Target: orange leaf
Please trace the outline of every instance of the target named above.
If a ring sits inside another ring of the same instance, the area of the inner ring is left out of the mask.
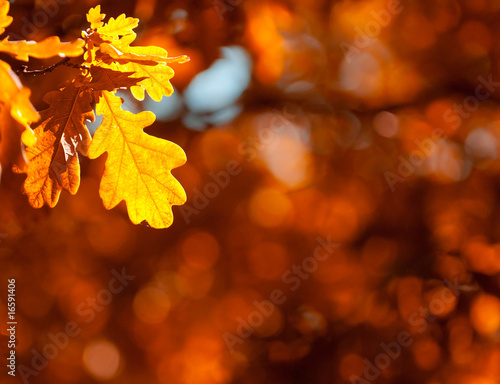
[[[22,140],[26,145],[34,142],[34,137],[33,132],[30,128],[30,124],[39,119],[39,116],[32,105],[29,100],[30,93],[29,89],[22,87],[17,76],[13,72],[7,63],[0,61],[0,148],[0,162],[5,166],[9,166],[15,164],[22,169],[26,164],[26,162],[21,144]]]
[[[89,158],[97,158],[105,152],[108,153],[100,189],[100,195],[106,208],[110,209],[116,206],[122,200],[126,201],[129,217],[133,223],[138,224],[146,220],[151,227],[158,228],[166,228],[173,223],[172,205],[180,205],[186,202],[186,195],[181,185],[171,174],[171,170],[184,164],[186,160],[185,152],[174,143],[147,134],[142,130],[153,123],[155,119],[154,114],[148,111],[133,114],[120,108],[124,101],[113,93],[103,91],[96,106],[97,114],[103,114],[103,121],[94,136],[89,152]]]
[[[21,144],[21,133],[24,129],[22,125],[12,117],[9,104],[0,104],[0,164],[5,168],[7,168],[14,163],[16,167],[22,168],[26,166],[26,161]]]
[[[6,27],[8,27],[12,22],[13,18],[10,16],[8,16],[10,5],[9,1],[5,0],[0,0],[0,35],[4,33]]]
[[[30,123],[37,121],[39,118],[38,114],[31,104],[29,100],[30,93],[29,89],[22,87],[18,78],[7,63],[0,61],[0,103],[6,103],[10,104],[12,117],[18,121],[24,127],[29,128]]]
[[[56,56],[65,57],[65,56],[72,57],[80,56],[83,52],[84,40],[78,39],[70,43],[62,43],[57,35],[47,38],[40,42],[28,41],[9,41],[8,38],[0,41],[0,51],[7,53],[19,60],[28,61],[30,57],[42,59]]]
[[[86,156],[91,140],[90,134],[84,124],[85,120],[94,121],[94,116],[91,106],[92,100],[90,90],[84,86],[77,87],[72,82],[59,91],[50,92],[43,98],[51,107],[41,112],[42,121],[35,130],[37,140],[35,145],[26,149],[26,154],[28,158],[28,166],[24,172],[28,174],[24,184],[24,190],[28,197],[30,204],[37,209],[46,203],[51,207],[56,205],[62,189],[68,190],[71,194],[75,194],[79,188],[80,178],[80,170],[77,150]]]

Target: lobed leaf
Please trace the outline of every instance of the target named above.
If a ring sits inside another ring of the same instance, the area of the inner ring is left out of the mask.
[[[169,80],[174,74],[168,63],[189,61],[186,56],[171,58],[167,56],[167,51],[159,47],[129,47],[137,36],[133,31],[139,20],[123,15],[104,24],[100,6],[88,10],[87,18],[91,28],[82,34],[85,40],[77,40],[71,43],[62,43],[57,36],[49,37],[38,43],[30,41],[10,41],[6,38],[0,42],[0,50],[19,60],[28,61],[30,57],[42,59],[57,56],[79,57],[85,51],[80,77],[63,85],[58,91],[50,92],[43,98],[50,106],[40,113],[41,121],[33,132],[29,126],[40,117],[29,101],[30,91],[21,86],[17,77],[6,63],[0,61],[0,154],[0,161],[4,163],[3,154],[7,153],[5,137],[26,145],[27,164],[19,161],[14,171],[27,173],[24,190],[32,207],[55,206],[63,189],[73,194],[77,192],[80,182],[79,153],[94,159],[104,153],[108,154],[99,193],[107,210],[125,200],[131,221],[136,224],[146,221],[154,228],[165,228],[172,224],[172,206],[183,204],[187,199],[181,184],[171,175],[171,170],[185,163],[185,152],[176,144],[146,134],[143,130],[154,122],[156,116],[152,112],[131,113],[122,109],[123,100],[113,93],[118,89],[130,88],[136,98],[143,99],[147,91],[155,101],[171,94],[173,90]],[[92,139],[85,125],[85,120],[94,121],[92,106],[93,97],[97,98],[96,110],[104,118]],[[5,0],[0,0],[0,33],[13,19],[8,15],[9,3]],[[10,156],[23,155],[20,144],[17,152],[13,149]]]
[[[90,9],[87,14],[87,21],[91,24],[91,28],[93,29],[97,29],[103,26],[104,23],[101,21],[105,18],[105,14],[101,14],[101,7],[102,6],[98,5],[95,7]]]
[[[30,57],[42,59],[56,56],[65,57],[75,57],[83,54],[83,47],[85,43],[82,39],[78,39],[72,42],[68,43],[61,42],[58,36],[53,36],[45,39],[40,42],[28,41],[9,41],[8,38],[0,41],[0,51],[7,53],[19,60],[28,61]]]
[[[98,28],[98,33],[101,35],[105,35],[113,39],[117,39],[119,36],[123,36],[127,35],[134,34],[133,29],[138,26],[139,19],[127,17],[122,13],[117,19],[111,18],[108,23]]]
[[[101,43],[100,48],[101,52],[108,55],[113,61],[125,64],[129,62],[134,62],[145,65],[156,65],[159,63],[169,63],[176,62],[183,63],[189,61],[189,57],[185,55],[176,57],[167,57],[167,51],[160,47],[152,46],[140,47],[142,46],[134,47],[129,47],[126,52],[119,51],[114,45],[106,43]]]
[[[172,176],[171,170],[184,164],[186,160],[185,152],[174,143],[148,135],[142,130],[154,122],[155,118],[153,113],[147,111],[133,114],[121,108],[123,101],[112,92],[102,91],[96,106],[97,114],[103,114],[103,120],[95,134],[89,152],[89,157],[93,159],[107,152],[108,156],[105,164],[105,168],[100,187],[100,195],[106,208],[110,209],[116,206],[120,201],[125,201],[130,219],[134,224],[138,224],[146,220],[152,228],[166,228],[173,223],[172,205],[180,205],[186,202],[186,194],[179,182]]]
[[[160,101],[163,96],[169,96],[174,92],[170,80],[174,75],[173,69],[166,64],[176,62],[182,63],[190,60],[187,56],[169,57],[166,50],[160,47],[152,46],[140,47],[131,47],[130,45],[135,39],[135,34],[131,29],[136,26],[134,19],[122,15],[116,20],[111,19],[107,24],[88,35],[89,49],[85,56],[86,61],[91,65],[111,68],[116,71],[129,72],[135,73],[133,77],[142,79],[135,85],[131,86],[131,92],[136,99],[143,100],[146,92],[156,101]]]
[[[77,151],[87,156],[91,140],[90,134],[84,124],[85,120],[94,121],[94,115],[91,106],[91,91],[84,85],[76,87],[74,83],[70,83],[58,91],[50,92],[43,98],[51,107],[41,112],[42,122],[35,128],[36,144],[26,149],[26,153],[28,160],[28,165],[24,172],[28,174],[24,184],[24,191],[27,195],[31,205],[36,208],[42,207],[46,203],[51,207],[56,205],[62,189],[68,190],[71,194],[75,194],[79,188],[80,178],[80,169]]]
[[[152,99],[159,102],[163,96],[170,96],[173,92],[173,88],[169,80],[175,75],[173,69],[163,63],[153,66],[145,65],[133,62],[122,65],[118,63],[118,67],[123,71],[134,72],[136,76],[146,78],[137,85],[130,87],[133,96],[138,100],[143,100],[145,96],[146,91]]]
[[[5,32],[5,28],[9,26],[12,23],[13,19],[11,16],[8,16],[9,8],[10,10],[10,5],[9,1],[5,0],[0,0],[0,35],[4,33]]]
[[[119,89],[129,88],[135,85],[145,78],[141,78],[131,77],[135,74],[132,72],[126,72],[116,71],[111,69],[94,66],[90,68],[90,74],[92,75],[92,79],[89,85],[94,91],[104,91],[102,90],[113,91]]]

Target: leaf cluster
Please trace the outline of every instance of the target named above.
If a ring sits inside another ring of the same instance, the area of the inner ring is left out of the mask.
[[[5,85],[0,92],[0,112],[1,130],[0,153],[11,153],[1,163],[14,162],[14,171],[27,174],[23,188],[32,206],[38,208],[46,204],[51,207],[57,205],[62,189],[74,195],[80,186],[80,170],[79,155],[94,159],[108,153],[100,187],[100,195],[106,208],[110,209],[125,200],[131,221],[136,224],[146,221],[154,228],[164,228],[170,226],[173,220],[171,206],[185,203],[187,197],[182,187],[170,171],[186,162],[185,152],[174,143],[148,135],[143,130],[155,121],[154,113],[146,111],[135,114],[121,108],[124,100],[116,95],[117,90],[128,88],[136,99],[143,100],[146,92],[156,101],[174,92],[170,80],[175,73],[168,64],[175,62],[185,62],[190,59],[185,56],[169,58],[165,49],[154,46],[131,46],[137,36],[133,30],[138,24],[138,19],[121,15],[104,23],[105,16],[97,5],[86,14],[91,27],[82,33],[82,38],[70,43],[61,43],[58,37],[50,37],[39,43],[22,41],[11,42],[7,38],[0,42],[0,51],[8,53],[18,60],[28,61],[29,57],[44,58],[56,56],[71,57],[83,56],[78,75],[45,95],[44,100],[50,107],[38,113],[29,102],[30,90],[19,85],[19,80],[6,63],[0,61],[0,81]],[[8,15],[9,5],[7,0],[0,0],[0,34],[13,21]],[[104,117],[92,138],[84,122],[95,120],[95,113]],[[10,147],[11,141],[4,138],[16,131],[21,137],[21,144],[15,154]],[[9,146],[8,151],[1,146]]]

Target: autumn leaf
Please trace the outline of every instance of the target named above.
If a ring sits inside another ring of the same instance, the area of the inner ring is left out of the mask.
[[[29,144],[34,142],[34,136],[33,132],[30,128],[30,124],[38,120],[39,116],[29,100],[30,94],[30,90],[22,86],[18,78],[7,63],[0,60],[0,165],[4,166],[14,164],[18,167],[22,168],[26,166],[26,160],[21,143]],[[7,15],[11,4],[8,1],[0,0],[0,34],[5,33],[5,28],[12,23],[12,17]]]
[[[87,14],[87,20],[91,25],[91,29],[97,29],[103,26],[104,23],[101,21],[105,18],[105,14],[101,14],[101,6],[99,5],[95,7],[90,9]]]
[[[29,125],[38,120],[39,116],[29,100],[30,90],[20,85],[20,82],[7,63],[0,61],[0,94],[0,164],[5,165],[15,164],[21,168],[26,167],[26,162],[21,143],[28,145],[35,142],[34,134]]]
[[[65,57],[75,57],[83,54],[83,47],[85,44],[84,40],[78,39],[69,43],[64,43],[60,41],[59,37],[55,36],[51,36],[40,42],[30,41],[10,41],[8,37],[0,41],[0,51],[8,54],[12,56],[17,60],[28,61],[30,57],[42,59],[56,56]],[[5,32],[5,27],[9,26],[12,22],[12,17],[7,15],[11,4],[5,0],[0,0],[0,35]]]
[[[13,18],[11,16],[7,16],[10,8],[10,3],[6,0],[0,0],[0,35],[4,33],[6,27],[8,27],[12,22]]]
[[[183,63],[189,61],[188,56],[168,57],[167,55],[167,51],[160,47],[153,46],[141,47],[142,46],[134,47],[128,47],[125,52],[121,52],[113,45],[106,43],[100,43],[100,51],[104,54],[109,54],[109,59],[104,61],[111,61],[123,64],[129,62],[133,62],[145,65],[156,65],[159,63],[169,63],[176,62]],[[105,55],[103,55],[104,59]]]
[[[172,143],[146,134],[142,130],[153,123],[156,117],[151,112],[131,113],[122,109],[123,101],[112,92],[119,84],[126,85],[137,99],[143,100],[146,91],[155,100],[159,101],[164,95],[169,96],[173,91],[170,81],[175,72],[166,63],[189,61],[188,57],[169,58],[165,49],[158,47],[130,47],[136,36],[132,29],[137,26],[138,20],[120,15],[116,20],[112,18],[107,24],[100,25],[104,17],[100,12],[100,6],[90,10],[87,16],[92,28],[84,34],[88,48],[84,58],[89,67],[92,78],[91,85],[98,96],[96,112],[103,115],[103,121],[95,133],[89,152],[89,158],[95,158],[107,151],[108,155],[99,193],[106,208],[110,209],[125,200],[131,221],[137,224],[146,220],[153,228],[164,228],[170,226],[173,220],[171,206],[185,203],[186,196],[182,187],[170,173],[171,169],[182,165],[186,160],[185,155],[181,148]],[[101,72],[95,68],[106,69]]]
[[[10,164],[15,164],[19,167],[25,167],[27,163],[21,144],[21,136],[24,128],[17,120],[12,117],[10,105],[0,103],[0,165],[6,166]]]
[[[131,77],[135,74],[132,72],[122,72],[100,67],[91,67],[90,72],[92,79],[89,85],[94,91],[100,91],[104,90],[111,91],[119,89],[125,89],[135,85],[145,78],[139,78]]]
[[[30,203],[34,207],[39,208],[46,203],[51,207],[56,206],[62,189],[68,190],[72,195],[77,192],[80,182],[80,172],[79,161],[77,152],[87,155],[90,144],[91,137],[84,123],[87,120],[94,121],[94,115],[91,106],[92,97],[90,89],[83,85],[76,87],[74,83],[70,83],[58,91],[54,91],[47,94],[44,99],[51,107],[41,112],[41,122],[35,130],[36,144],[26,149],[26,153],[28,160],[28,165],[26,170],[27,176],[24,185],[24,191],[27,195]]]
[[[153,46],[143,47],[130,47],[123,53],[119,51],[110,44],[104,43],[101,46],[101,51],[104,55],[108,55],[115,64],[110,67],[122,71],[134,72],[136,77],[143,77],[144,79],[136,86],[131,87],[131,91],[134,97],[139,100],[143,100],[146,91],[154,101],[160,101],[163,96],[170,96],[173,92],[173,88],[169,80],[175,75],[173,69],[166,64],[176,62],[183,63],[189,61],[188,56],[168,57],[167,51],[162,48]]]
[[[83,40],[79,39],[69,43],[62,43],[57,35],[45,39],[40,42],[28,41],[9,41],[8,38],[0,41],[0,51],[9,54],[18,60],[28,61],[30,57],[41,59],[50,58],[55,56],[66,57],[64,56],[73,57],[82,55],[85,42]]]
[[[80,170],[79,155],[95,158],[106,152],[108,156],[99,192],[106,208],[111,209],[122,201],[126,202],[131,221],[136,224],[146,221],[154,228],[165,228],[172,224],[172,205],[181,205],[187,200],[181,184],[171,175],[171,170],[185,163],[186,158],[182,149],[175,144],[146,134],[143,129],[155,121],[153,112],[131,113],[122,109],[123,101],[113,93],[120,89],[129,89],[136,98],[142,99],[147,91],[155,101],[173,92],[170,80],[175,72],[166,64],[190,60],[185,56],[170,58],[162,47],[130,47],[136,36],[133,30],[138,24],[138,19],[121,15],[106,22],[99,5],[86,15],[91,27],[83,33],[84,39],[63,44],[57,36],[49,37],[40,42],[0,40],[0,52],[8,53],[17,60],[28,61],[30,57],[42,59],[55,56],[74,57],[84,54],[84,63],[76,66],[80,73],[73,80],[65,83],[58,90],[47,93],[44,99],[50,106],[40,113],[41,120],[33,132],[30,127],[39,117],[29,101],[30,91],[20,85],[17,77],[6,63],[0,61],[0,113],[0,129],[17,132],[19,147],[18,154],[23,155],[20,142],[24,143],[27,163],[20,161],[13,169],[27,174],[24,189],[32,206],[38,208],[46,204],[54,208],[63,189],[74,195],[80,186]],[[94,121],[92,101],[96,101],[96,111],[104,116],[92,140],[84,121]],[[13,20],[8,16],[9,4],[4,0],[0,0],[0,32]],[[51,68],[68,63],[62,60]],[[7,145],[5,141],[0,141],[0,149]],[[9,137],[4,131],[0,131],[2,137]]]
[[[170,80],[174,75],[173,69],[166,64],[177,62],[182,63],[189,61],[188,56],[168,57],[167,51],[161,47],[151,46],[130,46],[136,36],[132,30],[136,25],[138,20],[120,15],[116,20],[112,19],[105,25],[89,32],[86,36],[90,50],[86,53],[85,58],[90,64],[124,72],[134,72],[136,78],[144,78],[138,84],[131,87],[131,92],[136,99],[143,100],[146,91],[154,101],[160,101],[163,96],[169,96],[174,92]],[[95,7],[87,18],[93,22],[101,17],[100,10]]]
[[[98,29],[98,33],[102,36],[104,35],[111,38],[116,39],[120,36],[135,34],[133,30],[138,24],[139,20],[131,17],[127,17],[122,13],[116,20],[111,17],[107,24],[99,28]]]
[[[15,119],[24,127],[29,128],[30,123],[37,121],[39,117],[36,111],[29,101],[30,92],[27,88],[20,86],[20,82],[17,76],[13,72],[8,64],[0,60],[0,103],[8,104],[11,108],[11,116]]]
[[[186,195],[181,185],[171,174],[171,170],[184,164],[186,160],[184,151],[174,143],[148,135],[142,130],[154,122],[155,118],[153,113],[146,111],[136,114],[126,111],[121,108],[123,101],[112,92],[103,91],[96,106],[97,115],[103,114],[103,121],[94,136],[89,152],[89,157],[93,159],[107,152],[108,156],[105,164],[105,168],[100,187],[100,195],[106,208],[111,209],[124,199],[132,223],[138,224],[146,220],[151,227],[158,228],[166,228],[172,224],[173,218],[171,206],[185,203]]]

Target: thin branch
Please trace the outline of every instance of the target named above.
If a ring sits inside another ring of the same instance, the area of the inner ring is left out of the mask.
[[[43,75],[52,71],[59,66],[63,65],[78,69],[86,68],[88,67],[77,64],[69,63],[70,57],[66,57],[59,62],[51,66],[44,69],[38,70],[28,70],[28,67],[25,65],[22,66],[22,70],[15,71],[17,72],[17,74],[39,75]]]

